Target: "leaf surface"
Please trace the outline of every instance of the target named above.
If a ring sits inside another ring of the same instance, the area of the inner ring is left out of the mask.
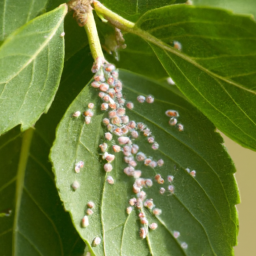
[[[64,43],[63,38],[59,36],[63,31],[63,20],[67,11],[65,4],[56,9],[31,21],[26,25],[19,29],[14,33],[1,45],[0,52],[0,68],[1,72],[0,83],[0,134],[1,134],[21,123],[21,129],[25,130],[34,124],[43,112],[46,112],[51,104],[59,84],[61,74],[63,66],[64,52]]]
[[[85,49],[66,62],[63,74],[60,88],[57,93],[54,101],[48,113],[40,118],[35,127],[28,150],[27,159],[22,191],[20,197],[21,203],[15,232],[14,219],[16,201],[15,196],[16,192],[18,168],[23,135],[18,127],[15,128],[0,137],[1,152],[0,157],[0,173],[2,178],[0,182],[0,217],[1,213],[4,218],[0,218],[0,255],[12,255],[12,245],[14,241],[20,242],[20,232],[25,232],[28,239],[16,250],[23,250],[24,253],[16,254],[17,255],[28,253],[25,256],[34,256],[38,254],[29,247],[37,247],[42,256],[59,255],[76,256],[81,256],[84,249],[84,243],[75,230],[70,220],[69,214],[65,213],[61,202],[57,193],[50,164],[48,160],[49,151],[54,139],[55,131],[57,125],[69,105],[84,86],[84,79],[89,80],[91,75],[90,68],[92,64],[92,59],[83,57],[88,55],[89,50]],[[6,213],[9,209],[13,209],[10,217],[5,217]],[[38,223],[33,226],[26,223],[34,223]],[[35,200],[31,202],[29,195]],[[28,219],[32,220],[26,221],[25,228],[23,223]],[[22,178],[18,181],[22,184]],[[29,254],[29,248],[33,251]],[[31,241],[31,245],[27,244]]]
[[[128,1],[108,0],[103,0],[102,3],[112,10],[116,12],[123,17],[133,21],[135,21],[144,13],[149,10],[156,8],[173,4],[184,3],[188,0],[158,0],[142,1],[134,0]]]
[[[99,144],[104,142],[104,134],[107,130],[102,125],[102,119],[105,115],[100,109],[100,103],[97,90],[87,85],[69,107],[58,127],[56,139],[50,155],[55,171],[57,187],[66,209],[70,212],[76,228],[87,244],[93,255],[162,255],[233,255],[233,247],[236,243],[237,227],[237,214],[234,205],[239,202],[234,175],[235,170],[232,161],[222,145],[223,140],[219,134],[215,132],[212,123],[186,101],[161,85],[153,81],[126,71],[121,71],[120,76],[124,86],[123,92],[126,99],[134,102],[134,110],[127,110],[128,117],[137,122],[143,122],[153,133],[160,146],[158,150],[153,150],[145,137],[141,135],[133,142],[139,145],[141,151],[155,160],[163,159],[165,163],[162,167],[150,168],[139,162],[136,169],[142,170],[142,177],[154,180],[155,173],[160,173],[165,180],[164,185],[160,185],[155,182],[151,188],[144,188],[148,198],[153,198],[154,202],[158,208],[162,209],[162,214],[156,218],[149,210],[143,209],[150,223],[157,222],[158,228],[154,231],[150,231],[147,239],[140,239],[139,234],[140,227],[137,209],[133,209],[132,213],[128,216],[125,209],[129,206],[129,199],[136,195],[131,191],[134,179],[125,175],[123,169],[128,165],[124,162],[122,152],[116,153],[112,172],[106,174],[103,168],[105,162],[99,149]],[[90,102],[95,104],[95,110],[91,125],[85,125],[83,116],[75,118],[71,115],[76,111],[84,111]],[[179,122],[184,125],[184,132],[179,132],[176,126],[168,125],[169,118],[165,114],[166,109],[175,109],[180,113]],[[81,227],[81,220],[86,213],[88,201],[93,201],[95,205],[94,212],[89,218],[89,225],[86,229]],[[135,102],[137,95],[154,95],[155,99],[153,104]],[[175,191],[172,195],[167,189],[168,185],[166,177],[173,174]],[[85,167],[78,173],[74,172],[75,164],[79,161],[84,161]],[[92,246],[93,239],[98,236],[103,240],[97,248]],[[110,174],[115,180],[114,185],[107,184],[106,179]],[[75,192],[71,186],[75,180],[81,185]],[[194,179],[185,169],[197,170]],[[181,232],[179,239],[174,239],[175,231]],[[164,187],[166,191],[162,196],[159,192],[160,187]],[[117,136],[108,144],[110,145],[117,143]],[[188,245],[187,249],[182,248],[184,242]],[[113,153],[111,147],[108,152]]]
[[[63,207],[59,199],[56,189],[53,175],[51,171],[51,166],[47,160],[50,146],[35,130],[30,129],[21,134],[19,127],[17,127],[0,137],[0,158],[1,162],[0,171],[1,176],[0,187],[0,210],[1,214],[0,221],[0,255],[53,256],[59,255],[74,256],[82,255],[84,247],[84,245],[72,224],[68,213],[64,212]]]
[[[3,40],[10,34],[18,28],[25,24],[30,20],[36,17],[39,13],[43,11],[47,3],[47,0],[25,0],[17,2],[16,0],[2,0],[0,3],[0,41]]]
[[[255,17],[256,13],[256,2],[253,0],[246,0],[242,1],[238,0],[193,0],[193,4],[196,5],[203,6],[207,6],[223,8],[234,11],[235,13],[248,14],[253,14]]]
[[[157,80],[161,80],[164,78],[169,77],[152,49],[146,41],[137,36],[133,34],[126,34],[124,35],[126,47],[127,48],[118,50],[117,55],[118,53],[118,60],[115,58],[114,53],[111,55],[106,55],[108,61],[115,64],[120,68],[126,69],[146,76]],[[104,40],[101,41],[104,42]]]
[[[255,43],[256,37],[256,24],[250,17],[234,15],[227,11],[216,9],[177,5],[163,8],[147,12],[138,22],[137,25],[142,30],[137,30],[136,34],[141,35],[146,40],[150,41],[152,47],[167,72],[174,80],[179,88],[188,98],[197,107],[222,131],[230,137],[246,147],[256,150],[256,117],[254,109],[256,108],[255,74],[255,65],[256,61],[255,57],[256,49]],[[175,41],[181,43],[182,48],[181,51],[174,49],[173,44]]]

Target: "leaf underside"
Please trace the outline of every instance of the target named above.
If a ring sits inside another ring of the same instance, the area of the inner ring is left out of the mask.
[[[74,228],[68,213],[65,213],[56,190],[51,168],[48,159],[49,151],[54,139],[55,131],[57,125],[69,105],[84,86],[84,79],[89,80],[91,76],[90,69],[92,62],[91,58],[83,58],[89,54],[88,49],[79,52],[75,58],[71,58],[65,65],[60,88],[48,113],[40,118],[36,124],[30,147],[28,151],[27,162],[24,179],[24,185],[20,196],[21,204],[18,213],[17,225],[14,224],[14,217],[16,205],[16,188],[18,181],[16,177],[18,173],[17,169],[19,165],[23,134],[18,126],[0,137],[0,172],[1,176],[0,185],[0,255],[19,255],[33,256],[38,255],[38,251],[43,255],[52,255],[79,256],[83,255],[85,245]],[[10,217],[5,216],[10,208],[12,212]],[[13,251],[15,242],[17,250],[15,254]],[[23,180],[19,179],[19,184]],[[27,240],[23,238],[25,235]]]
[[[0,187],[0,255],[13,255],[40,256],[47,255],[51,256],[62,255],[77,256],[82,254],[84,246],[80,239],[71,222],[68,214],[64,212],[63,207],[59,199],[56,189],[53,175],[51,171],[51,166],[48,161],[49,146],[36,131],[29,129],[25,133],[21,133],[19,127],[17,127],[0,137],[0,170],[1,174]]]
[[[18,126],[0,137],[0,163],[0,171],[1,175],[0,186],[0,219],[0,255],[20,255],[33,256],[38,255],[38,250],[43,255],[53,255],[82,256],[84,249],[84,244],[75,230],[70,220],[69,214],[64,212],[62,204],[59,199],[48,158],[50,147],[53,141],[56,127],[61,117],[65,112],[68,106],[79,92],[84,85],[83,80],[89,78],[88,72],[92,62],[89,58],[84,59],[83,56],[88,55],[88,51],[83,50],[73,59],[66,63],[60,88],[48,113],[40,118],[35,127],[28,151],[27,160],[25,171],[23,188],[20,194],[20,205],[17,218],[17,225],[14,224],[14,219],[16,204],[15,196],[17,183],[23,183],[22,179],[17,180],[18,170],[20,163],[20,153],[23,142],[22,137],[24,133],[21,133]],[[12,211],[11,217],[7,217],[6,213],[11,209]],[[14,242],[16,243],[17,253],[13,253]],[[36,223],[36,225],[29,225],[26,223]],[[82,77],[81,82],[77,77]],[[22,238],[26,236],[27,240]],[[21,246],[18,244],[22,242]]]
[[[159,227],[154,231],[149,231],[147,239],[140,239],[139,234],[140,223],[136,209],[128,216],[125,209],[129,206],[128,200],[133,197],[132,186],[134,179],[125,175],[123,170],[126,166],[121,152],[117,153],[113,165],[114,169],[107,175],[103,168],[104,161],[99,150],[99,144],[104,142],[104,133],[107,129],[102,126],[102,119],[105,115],[100,109],[100,102],[97,89],[87,85],[69,107],[57,130],[56,139],[50,155],[56,176],[56,181],[60,196],[66,208],[71,214],[75,227],[87,244],[93,255],[175,255],[233,255],[233,247],[236,243],[238,221],[235,206],[239,201],[234,175],[235,170],[232,161],[222,145],[223,140],[209,121],[186,101],[159,84],[145,78],[126,71],[120,71],[120,76],[124,86],[123,92],[126,100],[133,101],[135,108],[126,112],[131,119],[146,124],[153,133],[160,146],[158,150],[152,150],[145,136],[141,135],[133,142],[139,145],[141,151],[156,160],[163,159],[165,163],[162,167],[150,168],[138,162],[136,169],[142,170],[142,178],[149,178],[153,180],[156,173],[160,173],[165,180],[164,184],[160,185],[155,182],[151,188],[144,188],[148,198],[153,198],[154,202],[158,208],[162,209],[162,214],[157,217],[151,214],[150,210],[144,209],[149,223],[156,222]],[[82,116],[76,118],[71,115],[76,111],[84,111],[89,102],[95,103],[95,111],[91,124],[86,125]],[[169,118],[164,114],[167,109],[176,109],[180,115],[178,121],[184,125],[184,131],[179,132],[176,126],[168,125]],[[93,201],[95,205],[94,214],[88,217],[90,225],[86,228],[81,228],[81,220],[86,213],[88,201]],[[153,104],[141,103],[136,102],[137,95],[154,95],[155,100]],[[171,194],[167,189],[167,175],[173,175],[175,192]],[[84,161],[85,165],[78,174],[74,172],[75,164],[79,161]],[[102,243],[96,247],[92,247],[92,241],[97,235],[102,239]],[[80,184],[80,188],[73,192],[71,185],[76,179]],[[106,178],[110,175],[115,179],[115,185],[107,184]],[[194,179],[185,169],[196,170],[196,176]],[[174,239],[174,231],[180,232],[180,238]],[[162,196],[159,192],[160,187],[164,187],[166,191]],[[189,246],[186,250],[182,248],[183,241]],[[117,142],[117,136],[111,143]]]
[[[145,40],[149,40],[155,53],[167,72],[173,79],[179,88],[191,102],[201,110],[219,129],[242,145],[250,148],[256,151],[256,117],[255,112],[256,104],[255,65],[256,61],[255,57],[256,49],[255,43],[256,37],[256,23],[248,16],[239,16],[223,10],[217,9],[177,5],[175,6],[165,7],[150,11],[142,16],[136,25],[143,31],[142,36]],[[181,51],[174,49],[173,45],[175,41],[180,43],[182,47]]]
[[[0,135],[19,124],[20,124],[23,131],[33,125],[42,114],[47,111],[53,99],[59,84],[61,74],[63,66],[64,54],[64,39],[60,36],[63,31],[63,20],[67,11],[65,5],[60,7],[31,21],[27,24],[12,34],[4,43],[0,49],[0,68],[1,72],[0,83]]]

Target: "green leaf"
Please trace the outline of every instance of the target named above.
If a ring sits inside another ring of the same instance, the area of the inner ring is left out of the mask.
[[[148,10],[166,5],[177,3],[184,3],[186,0],[182,0],[174,1],[176,0],[160,1],[155,1],[148,4],[138,2],[138,7],[135,1],[130,2],[128,1],[115,1],[109,0],[104,2],[106,5],[119,13],[124,15],[124,17],[130,18],[133,20],[137,20],[142,14]],[[83,48],[88,44],[88,40],[84,28],[78,26],[76,22],[72,17],[72,13],[70,13],[66,16],[65,23],[65,34],[66,32],[65,41],[65,59],[67,60],[71,57],[77,52]],[[103,34],[101,40],[103,46],[105,43],[105,37],[110,32],[108,26],[101,26],[102,21],[99,19],[97,19],[97,25],[99,32]],[[47,10],[51,10],[61,4],[64,0],[50,0],[47,6]],[[144,63],[153,62],[159,62],[152,51],[148,59]],[[157,75],[151,77],[158,78],[161,74],[165,73],[160,64],[161,72],[160,70],[159,74],[152,68],[153,75]],[[137,59],[137,54],[132,49],[129,54],[130,58]],[[143,68],[143,63],[139,63],[135,65],[141,69],[143,75],[145,71],[145,68]],[[116,60],[111,56],[107,56],[112,62]],[[121,60],[125,59],[126,52],[124,52],[124,56],[121,56]],[[128,9],[132,11],[129,14],[127,11]],[[132,39],[131,39],[128,39],[130,44]],[[122,67],[127,68],[126,66],[121,65]],[[131,54],[132,50],[133,52],[132,57]],[[64,1],[68,3],[68,0]],[[136,7],[138,9],[136,12]],[[140,39],[136,39],[137,41]],[[133,48],[137,46],[135,45]],[[134,63],[132,67],[133,69]]]
[[[120,49],[118,52],[119,59],[118,60],[112,55],[106,55],[108,61],[115,64],[120,68],[127,69],[133,72],[147,76],[154,79],[162,79],[168,77],[166,72],[157,58],[154,52],[148,44],[144,40],[137,36],[132,34],[125,34],[125,43],[128,47],[125,49]]]
[[[60,88],[57,93],[54,101],[48,113],[40,118],[36,124],[29,150],[28,155],[26,171],[24,179],[24,188],[21,195],[22,199],[27,196],[25,190],[29,189],[29,193],[33,195],[37,204],[50,217],[47,225],[47,219],[39,215],[35,215],[34,209],[36,205],[27,208],[25,203],[20,205],[20,210],[23,214],[19,216],[18,223],[25,223],[24,217],[31,218],[33,222],[37,221],[38,225],[28,225],[26,232],[29,233],[28,238],[36,240],[34,243],[36,247],[41,244],[40,240],[42,239],[44,243],[49,242],[45,249],[47,253],[41,255],[45,256],[54,255],[62,255],[58,253],[54,254],[50,251],[55,250],[63,251],[66,256],[81,256],[84,249],[84,243],[74,229],[69,214],[64,212],[63,208],[56,190],[54,179],[48,159],[49,151],[54,139],[55,131],[57,125],[69,105],[84,86],[84,79],[89,80],[91,76],[90,67],[92,64],[92,59],[88,58],[84,58],[89,52],[88,48],[78,53],[65,64]],[[4,236],[3,233],[13,227],[13,220],[15,205],[15,193],[16,185],[14,180],[12,188],[9,188],[10,193],[6,193],[8,180],[15,178],[19,161],[20,151],[22,140],[22,134],[18,127],[0,137],[0,144],[4,148],[0,152],[0,172],[1,176],[0,185],[0,211],[4,216],[7,209],[13,209],[11,217],[0,218],[0,255],[12,255],[12,231]],[[57,232],[49,232],[53,229],[48,226],[52,223],[56,228]],[[59,235],[60,238],[51,249],[51,240],[56,241]],[[46,231],[46,237],[39,237]],[[34,256],[38,254],[26,254],[26,256]],[[35,238],[30,236],[36,232]],[[4,141],[9,141],[9,144],[5,144]],[[24,249],[23,245],[19,248]],[[1,190],[4,186],[6,189]],[[18,236],[18,232],[14,233]]]
[[[63,255],[75,256],[82,255],[84,249],[84,245],[72,224],[68,213],[64,212],[63,207],[59,199],[48,159],[50,145],[44,140],[36,130],[29,129],[25,133],[21,133],[19,127],[17,127],[0,137],[0,172],[1,176],[0,183],[0,255],[50,256]]]
[[[0,68],[1,72],[0,83],[0,134],[1,134],[21,123],[21,129],[25,130],[34,124],[43,112],[47,112],[52,102],[59,84],[61,74],[63,66],[64,52],[64,46],[63,37],[59,37],[63,31],[63,20],[68,9],[63,5],[53,11],[43,15],[31,21],[26,25],[19,29],[8,38],[0,48]]]
[[[79,26],[78,25],[76,21],[73,17],[73,14],[74,13],[70,12],[66,15],[64,23],[65,33],[65,60],[67,60],[78,52],[87,45],[88,45],[88,40],[84,28]],[[69,2],[69,0],[48,0],[48,3],[46,9],[48,11],[52,10],[65,2]]]
[[[193,0],[194,5],[206,6],[217,7],[228,9],[234,11],[235,13],[246,14],[253,14],[255,17],[256,15],[256,2],[253,0],[246,0],[242,1],[238,0]]]
[[[90,50],[88,46],[78,52],[68,60],[66,61],[58,91],[51,107],[46,115],[42,115],[36,124],[36,128],[40,133],[45,140],[46,140],[51,146],[55,138],[56,128],[66,111],[69,106],[83,88],[86,80],[88,82],[91,78],[91,67],[93,63],[93,59],[90,55]]]
[[[256,35],[256,24],[250,17],[235,15],[227,11],[216,9],[176,5],[177,6],[166,7],[154,10],[147,13],[138,21],[137,25],[140,29],[135,30],[136,34],[149,41],[157,56],[168,73],[176,83],[179,88],[192,103],[196,106],[224,133],[244,146],[256,150],[256,115],[254,110],[256,106],[255,75],[255,65],[256,61],[255,57],[256,49],[255,45]],[[179,51],[172,47],[174,41],[180,42],[183,50]]]
[[[165,162],[162,167],[151,168],[139,163],[136,168],[143,171],[142,177],[153,179],[156,173],[160,173],[165,180],[169,174],[174,176],[173,184],[175,188],[174,194],[167,192],[162,195],[158,192],[161,186],[167,189],[168,183],[166,179],[164,185],[160,185],[155,182],[152,188],[144,188],[148,198],[153,198],[156,206],[163,210],[159,217],[154,216],[144,208],[146,216],[150,223],[157,222],[158,228],[154,231],[150,231],[147,239],[140,239],[139,234],[140,224],[137,216],[138,212],[135,208],[128,217],[125,210],[129,205],[129,199],[136,195],[131,191],[134,179],[125,175],[123,169],[128,165],[123,162],[122,152],[116,153],[112,172],[107,175],[103,168],[104,163],[99,150],[99,144],[104,142],[104,133],[106,129],[101,125],[102,119],[105,115],[100,109],[100,103],[97,90],[87,85],[69,107],[58,127],[55,142],[50,154],[56,177],[56,181],[60,196],[66,208],[71,214],[75,227],[86,242],[93,255],[162,255],[224,255],[233,255],[233,247],[236,243],[237,229],[238,224],[235,206],[239,201],[234,175],[235,169],[231,160],[222,144],[223,140],[210,121],[190,104],[182,98],[153,81],[126,71],[121,71],[120,76],[124,86],[123,92],[126,99],[134,102],[134,110],[127,110],[128,117],[137,122],[142,122],[150,128],[160,146],[158,150],[153,150],[143,135],[134,141],[139,145],[141,151],[157,160],[162,158]],[[72,116],[75,111],[84,111],[90,102],[96,104],[91,124],[86,125],[83,116],[76,118]],[[180,115],[178,121],[184,125],[184,132],[179,132],[176,126],[168,125],[169,118],[165,114],[166,109],[176,109]],[[86,229],[81,227],[81,220],[86,213],[88,201],[95,202],[94,214],[89,217],[89,225]],[[156,101],[152,104],[141,104],[136,101],[136,96],[153,94]],[[85,165],[78,174],[74,172],[75,164],[79,161],[84,161]],[[102,239],[102,243],[96,247],[92,247],[93,239],[98,236]],[[115,185],[110,185],[105,181],[109,174],[115,179]],[[187,172],[185,168],[196,169],[195,179]],[[80,186],[76,191],[72,190],[73,181],[78,181]],[[180,231],[179,239],[174,239],[174,231]],[[189,246],[185,250],[180,246],[185,241]],[[113,141],[109,142],[109,146],[118,141],[116,136]],[[108,152],[113,153],[111,148]]]
[[[15,0],[2,0],[0,3],[0,41],[3,40],[10,34],[18,28],[25,24],[30,20],[34,18],[41,12],[44,10],[47,2],[47,0],[23,0],[18,2]]]
[[[88,45],[88,41],[84,27],[79,27],[75,19],[73,18],[72,13],[68,13],[65,19],[64,27],[65,29],[65,60],[67,60],[78,52],[82,49],[86,47]]]
[[[182,3],[186,3],[187,0],[160,0],[140,1],[135,0],[129,1],[108,0],[102,0],[104,1],[100,1],[107,7],[116,12],[123,17],[133,21],[135,21],[144,13],[149,10],[156,8],[173,4]]]

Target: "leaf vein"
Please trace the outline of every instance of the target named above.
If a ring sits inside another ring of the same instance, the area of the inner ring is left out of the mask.
[[[174,38],[175,39],[179,38],[194,37],[206,39],[217,40],[228,40],[226,41],[231,40],[231,41],[238,40],[244,40],[248,41],[249,40],[256,41],[256,38],[254,37],[242,37],[244,38],[237,37],[233,38],[229,37],[215,37],[204,35],[196,35],[188,34],[184,34],[182,35],[176,35],[165,37],[157,37],[160,38],[162,40],[166,40]]]
[[[35,0],[32,0],[31,2],[27,16],[26,22],[28,22],[30,20],[30,16],[32,12],[32,10],[34,3]]]
[[[91,154],[95,157],[97,158],[97,157],[85,144],[80,140],[78,141],[79,143],[80,144]]]
[[[1,192],[2,191],[16,181],[17,177],[16,175],[15,177],[10,180],[6,183],[0,188],[0,194]]]
[[[227,119],[236,127],[242,132],[249,137],[254,140],[256,139],[252,137],[252,136],[243,131],[235,122],[223,113],[216,107],[206,98],[205,97],[194,85],[186,76],[178,66],[174,60],[164,51],[166,55],[170,58],[180,72],[184,77],[192,86],[201,96],[207,103],[211,106],[223,116]],[[215,79],[214,75],[211,75],[211,73],[209,73],[209,76],[211,76]],[[246,90],[245,88],[245,91],[252,91],[250,90]],[[226,80],[222,79],[220,79],[224,81]],[[218,75],[217,77],[219,78]]]
[[[20,137],[22,133],[20,132],[19,134],[13,137],[3,144],[1,145],[0,150],[1,150],[10,143],[15,140],[19,137]]]
[[[2,236],[12,231],[12,227],[11,229],[9,229],[1,233],[0,236]]]
[[[38,166],[42,168],[50,178],[54,183],[54,181],[53,177],[45,165],[41,162],[30,152],[29,157],[30,155],[30,157]]]
[[[239,106],[239,105],[235,100],[225,88],[221,82],[214,78],[215,80],[220,86],[223,90],[229,97],[234,103],[237,107],[239,109],[240,109],[243,114],[256,126],[256,123],[251,119],[249,115],[247,115],[245,111],[244,111],[242,107]]]
[[[49,75],[49,63],[50,59],[49,52],[49,43],[47,46],[47,71],[44,82],[43,87],[40,92],[40,94],[37,98],[37,100],[35,104],[36,105],[39,100],[40,100],[46,86]]]
[[[174,236],[172,232],[168,229],[165,223],[160,217],[156,216],[155,216],[157,219],[168,232],[173,238],[176,243],[181,250],[185,256],[186,256],[186,254],[182,248],[180,244]],[[179,199],[178,201],[180,202]],[[186,207],[185,209],[187,210]]]
[[[38,247],[33,243],[32,242],[31,240],[20,231],[18,230],[17,232],[26,240],[27,240],[30,245],[32,245],[33,248],[37,251],[40,256],[44,256],[43,253],[41,253]]]
[[[181,52],[169,46],[160,40],[156,38],[150,34],[140,29],[135,29],[130,32],[132,32],[137,35],[141,37],[159,47],[165,52],[167,51],[185,60],[204,72],[213,77],[217,77],[217,78],[233,85],[241,89],[242,90],[247,91],[255,95],[256,95],[256,92],[252,90],[246,88],[242,86],[242,85],[231,80],[228,80],[221,76],[217,74],[212,72],[201,65],[188,56]],[[177,66],[176,62],[175,65]],[[167,56],[169,56],[168,53]]]
[[[215,56],[207,57],[191,57],[191,59],[196,60],[215,60],[223,58],[228,58],[243,57],[252,57],[256,56],[256,53],[252,53],[252,54],[234,55],[227,55],[227,54]]]
[[[8,83],[10,81],[20,73],[37,57],[48,44],[52,39],[56,33],[60,25],[62,24],[64,17],[61,18],[56,25],[52,30],[52,32],[49,36],[41,45],[38,49],[31,57],[27,62],[25,62],[23,66],[17,72],[17,73],[12,76],[6,81],[4,82]]]
[[[64,255],[63,248],[63,246],[61,238],[56,226],[52,219],[50,217],[42,208],[37,202],[36,200],[25,186],[24,185],[24,190],[33,202],[37,207],[43,214],[51,224],[54,230],[57,235],[60,245],[61,251],[61,255]]]
[[[19,106],[19,110],[16,115],[17,115],[18,118],[19,116],[19,115],[22,110],[22,108],[25,104],[27,95],[29,94],[29,91],[32,85],[33,85],[34,77],[35,65],[35,61],[33,61],[32,68],[32,74],[31,79],[25,94],[24,97],[24,98],[20,107]]]
[[[256,71],[252,71],[254,72],[245,73],[237,74],[232,76],[226,77],[230,79],[235,78],[246,76],[248,76],[256,74]]]
[[[121,246],[120,250],[121,252],[121,256],[123,255],[122,252],[124,238],[124,234],[126,226],[131,214],[129,215],[128,215],[124,224],[123,223],[124,226],[122,231],[121,242]]]
[[[158,125],[150,119],[149,119],[145,116],[141,115],[135,111],[133,110],[132,110],[134,113],[150,122],[156,126],[161,130],[162,130],[172,137],[174,138],[182,144],[184,145],[191,150],[191,152],[195,153],[198,156],[208,165],[210,169],[213,173],[218,179],[221,186],[225,195],[226,195],[224,188],[219,176],[216,172],[205,159],[204,159],[193,149],[179,140],[167,131],[160,126]],[[189,177],[191,177],[191,180],[195,181],[198,186],[203,192],[208,199],[211,204],[215,210],[221,223],[223,223],[223,221],[220,215],[213,202],[209,196],[196,179],[194,179],[190,174]],[[181,166],[183,165],[181,164],[180,164],[169,156],[169,155],[158,149],[159,152],[164,155],[168,158],[175,163],[180,165]],[[184,166],[182,168],[185,174],[187,174],[187,173]],[[229,206],[229,210],[231,210],[230,208],[230,204]],[[227,196],[226,198],[226,199],[228,203]],[[223,227],[223,224],[222,225]]]
[[[201,24],[220,25],[227,25],[227,24],[234,27],[235,29],[238,28],[239,28],[246,31],[254,37],[255,37],[255,33],[254,35],[251,31],[248,30],[245,30],[245,28],[237,25],[236,23],[232,23],[218,22],[214,21],[216,22],[211,21],[211,22],[199,20],[195,21],[184,21],[168,24],[160,26],[157,27],[157,26],[151,29],[147,30],[147,32],[151,33],[157,30],[159,30],[163,28],[172,27],[183,24],[197,24],[197,22],[200,26]],[[145,23],[145,21],[156,20],[155,18],[153,19],[144,20],[140,25],[141,27],[141,24]],[[161,20],[161,15],[160,18]]]

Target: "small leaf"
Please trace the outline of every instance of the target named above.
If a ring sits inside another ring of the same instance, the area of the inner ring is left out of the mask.
[[[122,152],[116,153],[112,171],[106,174],[103,167],[106,162],[102,158],[102,154],[99,149],[99,144],[105,142],[104,135],[106,129],[102,124],[102,118],[106,116],[100,109],[101,103],[99,99],[97,89],[87,85],[69,107],[58,127],[55,142],[50,155],[55,171],[57,187],[66,209],[70,212],[75,226],[78,231],[87,244],[93,255],[162,255],[233,255],[233,247],[236,243],[237,229],[237,213],[234,205],[240,202],[234,177],[235,168],[230,158],[222,145],[223,140],[219,134],[214,131],[214,126],[197,110],[182,98],[155,82],[125,71],[120,72],[124,88],[123,91],[125,99],[134,103],[134,110],[127,109],[127,113],[131,120],[144,123],[152,132],[160,146],[158,150],[153,150],[145,137],[141,135],[133,143],[139,144],[140,150],[155,160],[164,159],[163,167],[149,168],[138,162],[137,169],[142,171],[142,177],[151,179],[154,184],[152,188],[144,188],[148,198],[153,198],[154,202],[158,208],[162,209],[162,213],[159,217],[153,216],[149,210],[143,209],[150,223],[157,222],[158,228],[154,231],[150,231],[147,239],[142,239],[138,236],[140,227],[137,209],[133,209],[132,213],[127,217],[126,209],[129,205],[129,199],[136,196],[132,190],[134,179],[124,174],[123,169],[128,166],[124,161]],[[164,113],[169,109],[177,110],[179,114],[178,122],[184,124],[184,131],[178,131],[178,127],[168,125],[169,119]],[[77,111],[82,112],[86,110],[88,103],[94,103],[94,115],[90,124],[85,124],[83,115],[76,117],[72,115]],[[94,212],[89,218],[89,227],[81,228],[81,220],[86,214],[88,201],[93,201],[95,205]],[[136,99],[139,94],[147,97],[148,93],[154,95],[154,104],[139,103]],[[162,186],[154,182],[154,177],[158,172],[166,180]],[[84,166],[79,173],[75,173],[75,166],[80,161],[84,161]],[[100,237],[102,241],[100,245],[92,248],[94,237]],[[118,142],[115,135],[113,140],[107,144],[111,147],[108,152],[112,154],[112,145]],[[115,181],[113,185],[108,184],[106,178],[111,175]],[[186,168],[197,171],[195,178],[188,172]],[[173,175],[175,180],[168,184],[167,175]],[[174,194],[168,191],[168,185],[174,184]],[[159,192],[160,187],[164,187],[166,191],[162,196]],[[72,185],[81,185],[77,190],[73,190]],[[175,238],[175,231],[180,232],[180,237]],[[188,249],[183,248],[187,243]]]
[[[43,11],[47,2],[47,0],[23,0],[18,2],[15,0],[2,0],[0,3],[0,41],[3,40],[10,34],[18,28],[25,24],[30,20],[36,17],[39,13]]]
[[[25,130],[34,124],[43,112],[46,112],[50,106],[58,87],[63,66],[64,52],[64,45],[63,38],[60,36],[63,31],[63,20],[68,9],[63,5],[53,11],[43,15],[31,21],[26,25],[19,29],[8,38],[3,44],[0,49],[0,68],[1,72],[0,83],[0,134],[7,131],[17,125],[21,123],[21,129]]]
[[[0,255],[9,255],[18,256],[22,255],[31,256],[53,256],[60,255],[73,256],[82,255],[84,248],[84,244],[75,230],[70,220],[69,214],[65,212],[57,194],[51,167],[48,161],[49,145],[39,134],[36,130],[29,129],[25,133],[21,133],[19,127],[17,127],[0,137],[0,176],[1,174],[0,184]]]
[[[150,41],[152,47],[165,69],[188,99],[204,113],[219,129],[242,145],[250,148],[256,151],[256,115],[254,110],[256,106],[255,75],[255,57],[256,49],[255,45],[256,35],[256,23],[250,18],[246,16],[238,16],[224,10],[189,6],[176,5],[176,6],[165,7],[148,12],[138,21],[137,25],[142,30],[137,30],[136,34],[141,35],[145,39]],[[181,51],[174,49],[173,44],[176,44],[176,48],[182,47]]]

